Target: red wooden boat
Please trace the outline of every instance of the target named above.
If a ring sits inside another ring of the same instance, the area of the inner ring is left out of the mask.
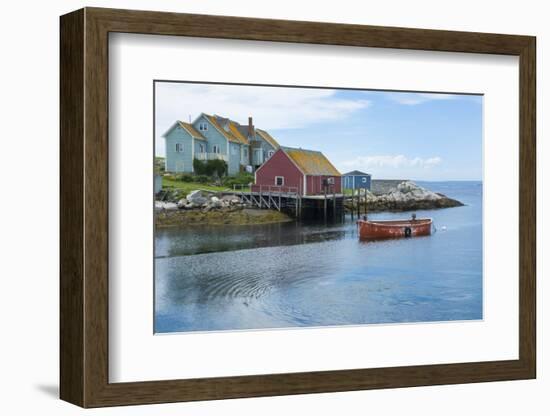
[[[405,220],[375,220],[371,221],[366,219],[366,217],[357,221],[359,235],[360,239],[372,239],[395,238],[421,236],[431,235],[432,219],[428,218],[417,219],[414,214],[411,219]]]

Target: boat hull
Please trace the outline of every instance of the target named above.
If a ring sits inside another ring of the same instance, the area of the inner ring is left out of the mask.
[[[395,238],[400,238],[420,236],[426,236],[431,234],[432,226],[432,219],[426,218],[427,219],[404,220],[373,221],[365,220],[361,220],[357,221],[359,235],[360,239],[372,239]]]

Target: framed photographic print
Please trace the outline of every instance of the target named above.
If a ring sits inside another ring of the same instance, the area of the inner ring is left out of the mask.
[[[84,407],[92,407],[524,379],[536,376],[535,291],[535,157],[535,37],[88,8],[61,17],[61,398]]]

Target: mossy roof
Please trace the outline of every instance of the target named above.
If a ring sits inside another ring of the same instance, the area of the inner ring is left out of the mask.
[[[278,142],[266,131],[256,128],[256,133],[263,139],[268,143],[275,149],[278,149],[280,146]]]
[[[227,123],[228,129],[226,129],[221,125],[222,117],[218,118],[215,116],[204,114],[204,115],[220,132],[223,135],[231,142],[241,144],[248,145],[249,143],[248,139],[239,131],[237,123],[231,120],[227,119],[222,119]]]
[[[200,140],[205,140],[206,142],[206,138],[199,133],[191,124],[180,121],[178,121],[179,126],[185,130],[193,137]]]
[[[321,152],[317,151],[285,147],[280,147],[284,151],[299,168],[304,174],[309,175],[341,176],[340,172],[332,164]]]

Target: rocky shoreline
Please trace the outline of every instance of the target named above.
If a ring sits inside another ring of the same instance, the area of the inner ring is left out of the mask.
[[[244,203],[237,197],[233,195],[218,196],[213,192],[197,190],[176,201],[173,195],[169,195],[170,201],[155,201],[155,227],[162,227],[209,225],[241,225],[264,224],[293,221],[293,219],[284,213],[274,210],[261,210]]]
[[[274,210],[261,210],[244,203],[235,195],[225,195],[215,192],[196,190],[184,196],[179,194],[177,190],[167,190],[156,196],[161,199],[155,201],[155,226],[161,227],[208,225],[239,225],[262,224],[293,221],[291,217],[284,213]],[[369,191],[358,196],[346,196],[345,205],[346,211],[357,210],[358,204],[362,213],[365,209],[370,212],[394,211],[411,211],[457,207],[465,204],[441,194],[433,192],[419,186],[411,181],[403,181],[386,193],[377,195]]]
[[[294,221],[294,219],[283,213],[275,210],[265,210],[246,208],[232,208],[234,209],[214,210],[205,212],[201,210],[165,210],[157,212],[155,216],[155,226],[160,228],[188,226],[207,226],[230,225],[248,225],[277,223]]]
[[[423,210],[458,207],[464,205],[462,202],[448,197],[442,194],[430,191],[418,185],[411,181],[403,181],[388,192],[380,195],[376,195],[367,190],[366,200],[367,210],[371,212],[378,212],[389,211],[393,212]],[[348,210],[352,210],[352,206],[357,206],[357,199],[359,199],[359,205],[364,208],[365,202],[365,196],[363,194],[353,202],[351,198],[347,200],[345,205]]]

